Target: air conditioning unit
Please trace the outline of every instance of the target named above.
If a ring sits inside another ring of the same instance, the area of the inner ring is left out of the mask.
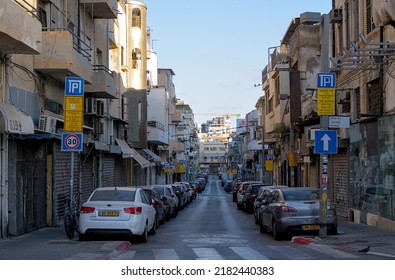
[[[95,98],[86,98],[85,103],[85,113],[88,114],[97,114],[97,102]]]
[[[342,9],[332,9],[330,12],[330,22],[333,23],[341,23],[342,21]]]
[[[306,142],[307,143],[311,145],[314,145],[315,137],[315,131],[320,129],[316,128],[305,128]]]
[[[42,115],[40,116],[39,125],[39,130],[44,131],[50,133],[56,133],[56,125],[57,119],[51,116],[46,115]]]

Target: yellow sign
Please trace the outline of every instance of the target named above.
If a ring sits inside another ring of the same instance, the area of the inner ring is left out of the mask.
[[[298,163],[297,165],[297,160],[296,153],[294,152],[289,152],[288,155],[288,159],[289,167],[297,167]]]
[[[335,115],[335,89],[333,88],[317,88],[317,112],[319,116],[325,115],[326,116]]]
[[[185,165],[183,164],[178,164],[177,166],[176,173],[185,173]]]
[[[65,100],[64,105],[65,103],[64,122],[64,131],[67,132],[82,132],[83,130],[83,100],[84,102],[83,96],[65,96]]]
[[[273,169],[274,163],[273,165],[273,160],[267,160],[266,159],[265,164],[266,171],[273,171]]]
[[[69,132],[82,132],[83,128],[83,114],[82,114],[79,112],[69,111],[65,111],[65,118],[64,127],[64,131]]]
[[[167,168],[165,168],[164,171],[166,173],[170,173],[171,169]]]
[[[68,111],[68,110],[75,111],[83,112],[83,97],[81,96],[66,96],[65,99],[65,110]]]

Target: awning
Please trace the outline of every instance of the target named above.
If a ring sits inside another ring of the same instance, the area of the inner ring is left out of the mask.
[[[139,163],[142,168],[145,168],[151,166],[150,162],[147,160],[134,149],[133,148],[129,148],[131,149],[133,153],[132,157]]]
[[[96,141],[94,141],[94,145],[96,150],[108,151],[107,152],[110,150],[109,144],[108,146],[107,144]]]
[[[142,168],[145,168],[150,166],[150,163],[134,149],[130,147],[129,146],[125,141],[121,139],[115,138],[115,139],[117,143],[120,147],[122,152],[122,157],[124,158],[128,158],[132,157],[133,158],[139,163]]]
[[[18,108],[10,104],[6,103],[0,103],[0,133],[25,134],[34,134],[34,126],[32,118],[24,112]]]
[[[156,154],[152,151],[148,149],[142,149],[145,153],[149,155],[154,161],[155,162],[161,162],[161,157]]]

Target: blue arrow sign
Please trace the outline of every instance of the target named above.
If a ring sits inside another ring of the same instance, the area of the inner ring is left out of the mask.
[[[337,154],[338,147],[337,132],[336,130],[317,130],[315,131],[314,152],[316,154]]]

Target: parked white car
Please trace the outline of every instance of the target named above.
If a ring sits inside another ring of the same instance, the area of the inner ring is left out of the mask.
[[[131,187],[104,187],[96,189],[82,206],[80,210],[79,223],[79,232],[80,240],[84,240],[91,235],[100,234],[110,234],[126,236],[129,238],[137,236],[141,242],[147,242],[148,238],[148,234],[156,234],[157,221],[154,221],[157,217],[155,208],[151,204],[151,202],[145,193],[141,188]]]

